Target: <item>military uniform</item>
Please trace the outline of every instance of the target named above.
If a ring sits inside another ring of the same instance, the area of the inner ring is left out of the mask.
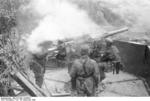
[[[57,50],[58,48],[58,54],[56,56],[57,62],[57,66],[60,67],[60,66],[63,67],[67,64],[65,63],[66,57],[66,48],[64,42],[59,42],[58,45]]]
[[[121,57],[119,55],[119,51],[117,47],[113,45],[111,45],[107,50],[108,56],[108,60],[112,62],[112,67],[113,73],[114,75],[116,71],[116,74],[119,74],[119,71],[121,67],[123,64],[121,64]]]
[[[46,58],[44,56],[44,55],[41,57],[34,56],[32,62],[31,60],[30,66],[31,70],[33,70],[35,78],[35,82],[41,89],[43,82],[43,81],[45,70],[45,64]]]
[[[94,41],[92,47],[91,46],[92,49],[90,54],[90,58],[94,59],[95,61],[99,63],[100,61],[101,63],[101,52],[103,51],[104,53],[106,45],[103,40],[98,40],[100,41]]]
[[[117,47],[113,45],[113,41],[110,39],[104,39],[103,42],[103,44],[100,51],[101,51],[100,54],[101,52],[100,61],[98,61],[99,63],[104,62],[106,62],[104,63],[108,65],[105,65],[105,69],[107,66],[107,68],[111,67],[111,68],[106,70],[110,70],[112,67],[113,73],[117,72],[118,75],[120,67],[124,64],[121,64],[121,57],[119,55],[119,51]]]
[[[95,91],[98,86],[99,80],[100,78],[99,71],[97,63],[93,60],[88,58],[86,61],[87,62],[81,62],[83,61],[79,59],[75,61],[72,65],[71,69],[70,69],[69,73],[71,77],[72,87],[73,90],[76,90],[78,95],[81,96],[93,96],[95,95]]]
[[[94,96],[96,91],[96,89],[98,86],[99,81],[100,79],[100,75],[98,67],[98,64],[93,60],[88,57],[89,52],[88,47],[82,47],[81,52],[81,58],[76,60],[73,62],[69,72],[70,78],[71,76],[72,90],[75,90],[78,96]]]
[[[56,58],[60,60],[64,60],[66,56],[66,49],[65,45],[63,41],[58,41],[58,45],[57,50],[58,48],[58,53],[56,57]]]
[[[56,57],[58,58],[56,59],[63,60],[64,60],[66,55],[66,48],[63,46],[59,46],[58,49],[59,52],[58,53]]]
[[[103,62],[99,63],[98,64],[100,75],[100,83],[104,78],[105,80],[106,75],[105,77],[105,68],[107,67],[107,63]]]

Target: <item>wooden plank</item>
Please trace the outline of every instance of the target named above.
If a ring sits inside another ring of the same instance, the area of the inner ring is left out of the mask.
[[[51,96],[51,94],[49,95],[46,93],[45,93],[43,89],[39,88],[40,87],[29,80],[28,79],[27,74],[26,76],[23,72],[22,74],[23,76],[36,88],[42,95],[47,96]]]
[[[41,96],[39,97],[46,96],[47,96],[45,93],[40,90],[39,90],[37,86],[33,84],[28,80],[19,72],[14,72],[16,73],[11,73],[11,75],[16,82],[23,88],[24,88],[24,90],[32,96],[39,96],[37,97]]]

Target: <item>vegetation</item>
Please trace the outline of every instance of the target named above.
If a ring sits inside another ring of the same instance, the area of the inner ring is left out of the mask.
[[[19,44],[20,36],[18,32],[17,25],[17,21],[16,17],[17,13],[18,10],[21,5],[27,3],[23,0],[0,0],[0,61],[1,65],[0,72],[0,85],[1,87],[6,86],[10,86],[10,72],[14,71],[15,70],[19,70],[23,72],[25,72],[27,70],[26,59],[26,54],[21,54],[25,52],[25,48],[24,47],[20,47]]]

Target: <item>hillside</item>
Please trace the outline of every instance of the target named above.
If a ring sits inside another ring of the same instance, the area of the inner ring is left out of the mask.
[[[142,0],[138,0],[140,1],[138,3],[137,0],[131,0],[133,1],[127,0],[116,0],[116,2],[113,0],[71,0],[78,5],[78,7],[86,11],[92,20],[102,28],[106,30],[107,31],[118,29],[122,27],[127,26],[129,29],[129,31],[120,35],[118,35],[114,38],[128,41],[129,40],[135,40],[139,41],[144,40],[148,40],[150,39],[150,35],[149,31],[150,31],[148,23],[149,23],[147,17],[145,17],[145,16],[149,15],[147,13],[144,17],[144,15],[146,12],[150,11],[148,2],[150,1],[140,2]],[[139,12],[136,11],[139,10]]]

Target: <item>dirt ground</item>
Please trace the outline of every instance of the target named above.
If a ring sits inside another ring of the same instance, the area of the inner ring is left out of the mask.
[[[121,71],[118,75],[114,75],[111,73],[106,73],[106,79],[102,82],[104,83],[106,88],[105,88],[103,92],[99,93],[99,96],[149,96],[147,91],[144,85],[144,82],[138,78],[130,74],[122,72]]]
[[[44,83],[42,87],[47,93],[58,94],[62,94],[66,93],[65,89],[64,88],[67,82],[68,83],[70,81],[70,77],[69,77],[67,69],[58,69],[54,70],[47,70],[45,75],[44,78]]]
[[[106,73],[106,77],[102,82],[103,86],[99,86],[99,91],[98,96],[149,96],[147,91],[144,85],[143,81],[136,77],[132,75],[127,73],[121,72],[117,75],[113,75],[112,72],[108,72],[110,73]],[[70,81],[70,77],[69,77],[67,69],[63,68],[65,69],[59,69],[47,70],[44,79],[45,77],[44,83],[42,88],[48,93],[54,94],[63,94],[70,93],[68,89],[66,92],[65,86],[66,88],[66,84]],[[71,86],[67,86],[68,88]]]

